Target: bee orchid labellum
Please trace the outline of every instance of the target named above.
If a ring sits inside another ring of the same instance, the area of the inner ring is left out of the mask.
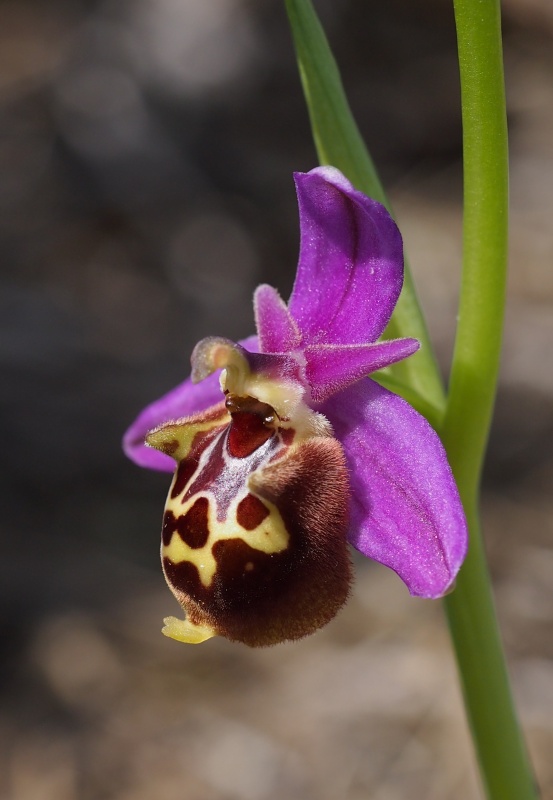
[[[297,279],[288,306],[270,286],[259,286],[254,298],[257,335],[237,344],[215,336],[202,340],[193,351],[191,378],[145,409],[125,434],[124,450],[139,465],[174,472],[163,519],[161,556],[167,583],[186,614],[185,620],[167,617],[163,632],[174,639],[197,644],[217,634],[255,647],[302,638],[328,623],[347,600],[351,583],[350,546],[395,570],[415,596],[439,597],[449,590],[466,552],[466,525],[458,494],[441,442],[426,420],[400,398],[365,376],[414,353],[419,343],[411,338],[377,342],[393,311],[403,280],[402,241],[396,226],[384,208],[355,190],[339,171],[326,166],[295,177],[300,208],[301,244]]]
[[[216,340],[204,340],[194,354],[199,359],[199,350],[218,350],[217,365],[225,367],[222,383],[225,401],[211,410],[155,429],[147,437],[147,444],[173,457],[178,462],[163,518],[162,561],[167,583],[186,612],[186,620],[166,619],[166,634],[185,642],[199,642],[217,634],[252,645],[266,645],[311,634],[331,619],[348,597],[351,575],[347,538],[349,482],[341,445],[332,437],[328,421],[301,404],[297,393],[264,376],[259,394],[273,400],[278,409],[242,391],[249,381],[249,365],[230,342],[227,349]],[[227,350],[228,360],[220,352]]]

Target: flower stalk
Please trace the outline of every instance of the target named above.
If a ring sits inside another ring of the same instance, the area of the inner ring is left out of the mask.
[[[508,239],[508,147],[499,0],[454,0],[461,84],[464,179],[463,264],[458,323],[445,418],[440,432],[455,474],[469,522],[470,536],[469,554],[459,575],[455,591],[444,602],[464,693],[465,702],[487,796],[496,800],[529,800],[538,796],[513,702],[495,614],[478,517],[478,498],[481,472],[493,410],[499,365],[504,312]]]
[[[479,494],[481,471],[490,426],[497,383],[504,309],[507,253],[508,155],[499,0],[454,0],[461,80],[464,153],[464,252],[459,323],[447,401],[409,272],[390,327],[394,336],[416,335],[424,345],[414,357],[393,369],[394,387],[426,416],[441,434],[460,489],[471,534],[470,552],[459,576],[455,591],[444,600],[464,694],[466,707],[486,793],[490,800],[530,800],[538,796],[514,707],[495,612],[479,523]],[[336,64],[310,0],[285,0],[315,141],[321,163],[334,163],[360,188],[389,205],[374,166],[367,153],[346,100]]]

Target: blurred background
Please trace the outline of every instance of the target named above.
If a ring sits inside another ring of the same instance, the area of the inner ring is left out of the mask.
[[[362,800],[459,800],[480,795],[440,604],[411,599],[397,577],[378,565],[359,560],[353,600],[332,624],[309,640],[258,652],[215,639],[196,649],[161,637],[162,616],[179,612],[158,568],[159,528],[169,476],[141,471],[122,457],[120,436],[142,406],[186,377],[193,343],[209,333],[239,338],[252,332],[251,290],[263,280],[289,295],[296,263],[299,230],[291,172],[316,166],[284,10],[280,0],[0,0],[0,229],[1,493],[0,797],[10,800]],[[548,0],[504,0],[507,87],[512,153],[511,277],[501,386],[485,479],[484,521],[498,605],[517,696],[544,797],[553,799],[553,345],[553,7]],[[392,197],[444,371],[451,354],[460,254],[461,142],[454,26],[450,4],[434,0],[322,0],[316,3],[340,63],[351,104]]]

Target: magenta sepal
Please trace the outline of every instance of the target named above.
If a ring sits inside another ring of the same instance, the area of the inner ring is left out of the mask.
[[[299,205],[301,237],[299,262],[294,286],[288,307],[302,334],[304,344],[357,344],[375,341],[382,333],[390,318],[400,293],[403,281],[403,244],[398,228],[384,207],[356,190],[339,171],[331,167],[322,167],[305,174],[295,173],[295,179]]]
[[[297,349],[301,344],[301,334],[295,321],[290,314],[287,306],[275,289],[268,285],[260,285],[254,293],[254,310],[257,330],[259,337],[259,344],[261,352],[269,353],[286,352]]]
[[[450,588],[466,554],[467,544],[467,527],[456,485],[441,441],[428,422],[404,400],[368,378],[329,399],[321,409],[332,423],[335,434],[344,448],[350,473],[351,491],[349,541],[361,553],[393,569],[403,580],[413,595],[429,598],[441,597]]]
[[[305,376],[310,387],[312,402],[319,403],[369,374],[399,361],[411,355],[419,349],[419,340],[405,338],[401,339],[357,345],[314,345],[306,347],[303,352],[305,360]]]

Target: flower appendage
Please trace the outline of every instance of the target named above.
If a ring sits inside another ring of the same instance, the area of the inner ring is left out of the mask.
[[[412,338],[377,342],[391,316],[403,282],[403,245],[397,227],[383,206],[356,191],[337,169],[323,167],[295,177],[300,210],[301,244],[296,282],[287,306],[271,286],[259,286],[254,297],[257,335],[237,344],[217,336],[204,339],[193,349],[191,378],[144,410],[125,434],[124,451],[139,465],[175,472],[166,506],[162,534],[162,561],[167,582],[186,614],[185,621],[168,617],[163,633],[181,641],[199,642],[218,634],[256,647],[301,638],[328,623],[347,600],[352,579],[348,545],[395,570],[415,596],[438,598],[450,589],[467,550],[467,529],[460,500],[441,442],[429,424],[408,403],[365,376],[415,353],[419,343]]]

